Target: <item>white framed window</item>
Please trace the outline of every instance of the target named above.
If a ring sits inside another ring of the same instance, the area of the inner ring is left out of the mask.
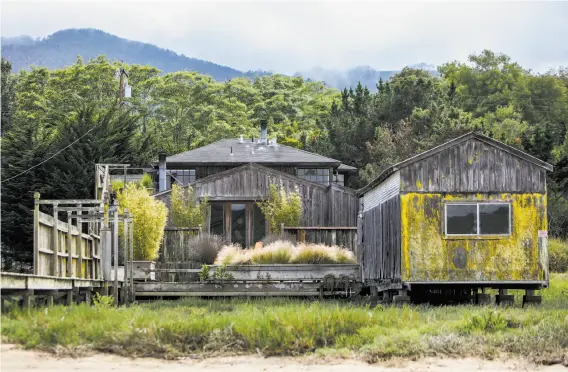
[[[504,202],[465,202],[461,203],[445,203],[445,236],[507,236],[511,234],[511,207],[510,203]]]

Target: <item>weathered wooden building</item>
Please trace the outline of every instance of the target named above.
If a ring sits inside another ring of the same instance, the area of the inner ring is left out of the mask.
[[[354,190],[344,187],[345,180],[357,169],[340,163],[340,161],[276,143],[267,139],[266,127],[263,125],[261,139],[225,139],[200,148],[167,157],[161,156],[158,165],[159,190],[155,197],[170,205],[171,184],[175,183],[192,186],[196,199],[206,198],[209,202],[209,209],[205,229],[214,234],[225,236],[229,241],[246,246],[251,246],[264,237],[268,231],[268,225],[257,203],[268,196],[270,185],[274,184],[286,191],[298,193],[302,200],[303,210],[301,225],[310,227],[323,226],[356,226],[358,203]]]
[[[546,241],[547,225],[546,192],[546,172],[552,170],[552,166],[517,149],[477,133],[470,133],[389,167],[372,182],[358,192],[360,199],[359,229],[360,259],[363,265],[363,279],[374,284],[399,283],[402,290],[422,285],[457,285],[474,288],[484,287],[538,289],[548,284],[548,267]]]

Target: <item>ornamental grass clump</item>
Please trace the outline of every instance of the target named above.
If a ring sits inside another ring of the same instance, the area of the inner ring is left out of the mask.
[[[243,249],[237,245],[229,245],[222,248],[215,261],[216,264],[234,265],[251,264],[353,264],[357,262],[354,255],[350,250],[337,246],[328,246],[321,244],[303,244],[295,245],[289,241],[283,240],[278,240],[266,246],[249,249]]]
[[[290,263],[292,259],[294,254],[295,248],[293,244],[287,241],[276,241],[266,246],[251,250],[249,254],[251,263],[254,264],[285,264]]]

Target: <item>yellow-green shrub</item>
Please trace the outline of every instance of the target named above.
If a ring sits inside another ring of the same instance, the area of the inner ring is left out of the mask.
[[[133,238],[134,260],[153,260],[157,258],[161,241],[167,221],[168,210],[164,203],[152,197],[145,188],[133,183],[127,185],[123,192],[118,193],[118,197],[120,213],[123,213],[124,208],[128,208],[129,213],[133,214]]]
[[[194,190],[191,186],[183,187],[175,184],[172,185],[171,200],[171,219],[173,224],[178,227],[196,227],[205,223],[205,219],[207,207],[207,200],[205,199],[195,204]]]
[[[566,240],[552,238],[548,240],[549,262],[549,267],[551,272],[557,272],[561,273],[568,272],[568,241]]]
[[[284,189],[278,190],[275,184],[271,184],[270,187],[268,199],[258,203],[257,204],[266,218],[269,224],[270,231],[275,234],[280,233],[280,226],[282,223],[286,226],[297,226],[300,224],[302,213],[302,201],[298,193],[293,192],[287,195]]]

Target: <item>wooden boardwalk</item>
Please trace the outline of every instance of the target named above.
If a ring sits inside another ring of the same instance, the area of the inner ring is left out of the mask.
[[[49,306],[57,303],[61,303],[69,305],[73,303],[85,302],[90,303],[94,293],[99,293],[102,295],[108,295],[109,289],[113,289],[114,281],[106,281],[94,279],[58,277],[2,272],[0,275],[0,281],[2,309],[4,310],[7,301],[23,306],[24,308],[28,308],[34,305],[45,305]],[[119,288],[122,288],[122,281],[118,281]]]

